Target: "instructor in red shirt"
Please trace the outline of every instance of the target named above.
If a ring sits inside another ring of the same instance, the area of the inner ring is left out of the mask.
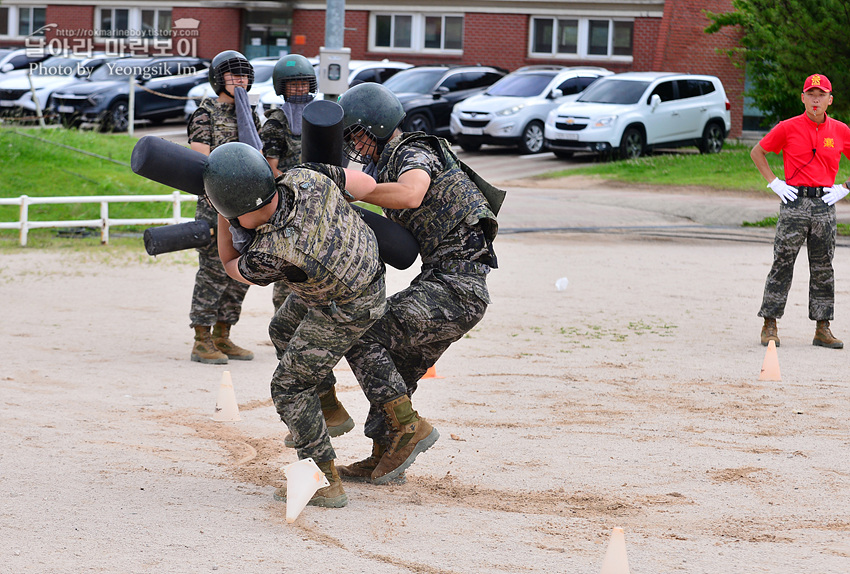
[[[781,202],[774,244],[774,261],[766,281],[762,305],[758,315],[764,319],[760,342],[766,347],[771,340],[780,345],[776,321],[783,316],[796,258],[804,242],[807,246],[810,273],[809,292],[809,318],[817,323],[813,345],[836,349],[843,349],[843,342],[834,337],[830,329],[830,322],[834,317],[834,272],[832,264],[835,246],[836,216],[834,204],[849,193],[850,182],[835,186],[841,153],[850,159],[850,127],[827,116],[826,111],[833,100],[831,83],[823,74],[813,74],[805,80],[801,100],[805,107],[805,113],[779,123],[751,150],[751,156],[761,175],[769,182],[768,187],[780,197]],[[766,159],[767,152],[783,153],[785,181],[775,176]]]

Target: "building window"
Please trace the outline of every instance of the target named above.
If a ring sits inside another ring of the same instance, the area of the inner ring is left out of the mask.
[[[0,6],[0,36],[7,36],[9,33],[9,8]]]
[[[97,19],[95,23],[96,35],[102,38],[150,38],[169,37],[171,32],[171,10],[135,8],[100,8],[97,12]]]
[[[463,15],[395,14],[373,14],[370,29],[370,49],[394,50],[411,52],[420,50],[445,52],[446,51],[461,52],[463,47]]]
[[[616,59],[632,58],[633,52],[633,21],[602,19],[561,19],[542,17],[533,17],[530,29],[532,36],[529,43],[531,54],[535,56],[571,56],[583,58]]]
[[[28,36],[43,27],[46,21],[45,16],[46,8],[42,7],[36,7],[20,6],[18,9],[18,36]]]

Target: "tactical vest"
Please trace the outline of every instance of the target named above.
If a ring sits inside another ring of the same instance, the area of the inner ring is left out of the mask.
[[[380,182],[397,181],[400,174],[394,171],[395,158],[404,144],[414,141],[423,141],[438,154],[444,166],[443,170],[432,176],[431,184],[418,208],[396,209],[385,209],[386,216],[407,228],[419,242],[421,258],[426,259],[455,227],[464,221],[470,224],[481,223],[487,241],[492,243],[498,231],[496,217],[482,192],[461,168],[456,156],[452,153],[446,139],[415,132],[402,134],[389,142],[382,153],[378,167]]]
[[[370,285],[381,268],[376,237],[371,230],[348,204],[332,181],[323,174],[304,168],[296,168],[288,171],[278,181],[278,187],[286,186],[294,194],[294,207],[286,217],[277,218],[257,228],[257,236],[250,248],[283,259],[302,270],[308,278],[302,282],[286,282],[291,289],[309,304],[326,305],[333,303],[342,304],[352,301]]]
[[[267,112],[266,116],[268,120],[275,120],[282,126],[283,130],[275,130],[275,132],[282,131],[281,137],[285,140],[285,150],[283,155],[279,158],[278,169],[282,171],[301,163],[301,135],[293,135],[287,116],[281,109],[275,108]]]

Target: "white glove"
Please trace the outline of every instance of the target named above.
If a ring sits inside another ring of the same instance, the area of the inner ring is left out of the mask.
[[[833,205],[850,193],[850,189],[849,189],[843,185],[834,185],[825,189],[826,193],[822,196],[822,200],[829,206]]]
[[[793,201],[797,199],[797,188],[790,186],[784,181],[776,178],[766,186],[779,196],[783,204],[787,203],[789,201]]]

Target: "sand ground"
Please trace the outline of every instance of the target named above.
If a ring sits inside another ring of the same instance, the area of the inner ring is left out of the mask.
[[[801,254],[785,318],[780,322],[782,382],[758,381],[765,350],[758,342],[758,305],[771,258],[770,231],[733,228],[734,221],[776,212],[775,201],[691,190],[664,193],[616,186],[567,185],[513,182],[496,247],[501,266],[488,279],[493,302],[483,322],[439,359],[436,378],[423,381],[414,404],[441,432],[441,439],[411,467],[406,486],[346,485],[351,503],[344,509],[307,508],[292,526],[271,493],[285,482],[280,469],[297,458],[281,443],[286,430],[272,407],[267,386],[276,362],[266,329],[272,307],[270,288],[251,288],[233,338],[256,352],[256,360],[215,367],[191,362],[188,308],[195,269],[193,252],[149,258],[142,249],[7,249],[0,253],[0,292],[5,310],[0,335],[0,573],[368,572],[373,573],[599,573],[611,527],[624,527],[632,574],[699,573],[845,574],[850,571],[850,421],[850,352],[814,348],[807,312],[807,259]],[[337,368],[340,397],[359,425],[333,442],[342,463],[362,457],[371,447],[361,432],[367,404],[345,363]],[[841,242],[836,253],[836,335],[850,340],[850,250]],[[230,370],[242,420],[233,424],[210,420],[224,370]],[[389,292],[400,290],[417,272],[389,270]],[[569,278],[567,290],[556,291],[555,280]]]

